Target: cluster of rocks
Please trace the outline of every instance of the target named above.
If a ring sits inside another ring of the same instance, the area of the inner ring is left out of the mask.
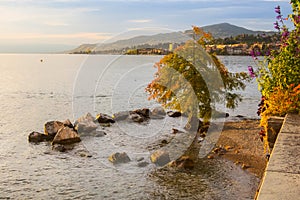
[[[73,149],[74,144],[81,142],[81,137],[87,136],[100,137],[107,135],[105,131],[104,132],[104,127],[108,127],[118,121],[125,121],[138,123],[142,123],[147,121],[151,119],[163,119],[167,115],[170,117],[180,117],[181,113],[177,111],[171,111],[167,112],[161,107],[157,107],[151,110],[146,108],[129,111],[124,111],[116,113],[112,116],[106,114],[100,113],[95,117],[88,113],[78,119],[73,123],[68,119],[62,122],[60,121],[49,121],[44,124],[44,132],[42,133],[34,131],[29,134],[28,139],[30,143],[50,142],[52,145],[52,149],[57,151],[64,152]],[[168,153],[161,150],[157,150],[152,154],[150,158],[151,162],[158,166],[163,166],[167,164],[171,161]],[[108,160],[114,164],[129,163],[131,160],[128,155],[124,152],[118,152],[109,156]],[[137,159],[139,167],[146,167],[149,163],[142,158]]]

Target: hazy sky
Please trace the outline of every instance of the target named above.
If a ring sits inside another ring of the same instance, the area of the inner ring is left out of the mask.
[[[0,22],[1,26],[0,33],[0,52],[16,52],[57,51],[67,49],[83,43],[95,43],[102,42],[123,32],[144,28],[162,30],[183,30],[190,29],[192,25],[202,26],[225,22],[240,26],[254,30],[273,30],[273,23],[275,20],[274,6],[281,5],[284,16],[289,14],[291,10],[289,0],[184,0],[186,1],[177,0],[85,0],[0,0]]]

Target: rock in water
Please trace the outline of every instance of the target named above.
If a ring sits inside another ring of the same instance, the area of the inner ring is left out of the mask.
[[[126,120],[129,116],[129,111],[123,111],[113,114],[113,118],[115,121],[119,121]]]
[[[94,123],[95,119],[90,113],[87,113],[87,114],[83,116],[76,120],[75,124],[75,128],[79,134],[85,134],[90,133],[94,131],[98,128],[98,126],[95,122]]]
[[[29,134],[28,139],[29,142],[37,143],[46,141],[50,141],[53,140],[54,137],[50,136],[51,135],[47,135],[37,132],[33,132]]]
[[[150,157],[151,161],[151,162],[156,164],[158,166],[163,166],[170,162],[171,161],[168,153],[164,151],[160,150],[155,151]]]
[[[85,114],[84,116],[82,116],[76,120],[74,125],[75,125],[80,122],[85,121],[95,121],[95,118],[89,113]]]
[[[168,111],[167,113],[169,117],[175,117],[173,118],[178,117],[179,117],[183,114],[181,112],[177,111]]]
[[[165,117],[166,113],[164,109],[160,106],[158,107],[156,107],[151,111],[150,116],[151,119],[163,119]]]
[[[133,114],[137,114],[144,118],[149,118],[150,116],[150,110],[147,108],[142,108],[144,109],[139,109],[132,111],[128,112],[131,114],[129,115]]]
[[[74,126],[68,118],[67,121],[66,119],[63,123],[65,127],[66,126],[70,128],[74,128]]]
[[[146,120],[145,119],[145,118],[138,114],[134,113],[132,115],[131,113],[129,117],[132,121],[140,123]]]
[[[44,126],[44,134],[47,135],[48,135],[54,138],[58,131],[59,130],[64,127],[64,124],[62,122],[58,121],[48,121],[50,122],[46,122]]]
[[[138,162],[137,165],[139,167],[147,167],[145,166],[149,165],[149,163],[145,161],[141,161],[143,162]]]
[[[131,161],[129,157],[125,152],[121,153],[117,153],[119,152],[113,154],[107,159],[114,164],[127,163]]]
[[[96,120],[100,123],[115,123],[115,120],[110,116],[106,114],[100,113],[96,116]]]
[[[77,133],[77,132],[72,129],[68,127],[62,127],[57,133],[52,142],[53,146],[55,144],[71,144],[76,143],[82,141]]]
[[[90,133],[94,131],[98,128],[98,125],[96,124],[92,121],[82,121],[78,123],[77,123],[75,127],[75,131],[76,129],[78,133],[81,134],[86,134]]]

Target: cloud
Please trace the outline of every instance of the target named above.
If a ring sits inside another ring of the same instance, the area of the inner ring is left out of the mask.
[[[147,23],[153,21],[150,19],[137,19],[135,20],[128,20],[129,22],[134,23]]]

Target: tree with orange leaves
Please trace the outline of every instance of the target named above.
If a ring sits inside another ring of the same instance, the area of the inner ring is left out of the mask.
[[[225,102],[227,108],[235,108],[242,97],[232,91],[246,88],[243,80],[249,79],[246,73],[230,73],[227,69],[214,54],[208,54],[205,50],[206,44],[213,39],[212,35],[204,31],[198,27],[193,27],[194,38],[188,41],[182,46],[178,47],[175,51],[165,56],[156,64],[157,70],[154,80],[147,86],[146,91],[150,94],[149,99],[155,99],[166,108],[177,110],[187,114],[190,118],[196,116],[202,118],[207,121],[214,116],[213,114],[216,110],[216,104]]]

